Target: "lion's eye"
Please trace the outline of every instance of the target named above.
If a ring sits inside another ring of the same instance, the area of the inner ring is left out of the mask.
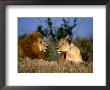
[[[39,42],[42,43],[42,41]]]

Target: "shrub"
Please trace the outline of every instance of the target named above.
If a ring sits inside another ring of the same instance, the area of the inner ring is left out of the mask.
[[[56,61],[57,59],[57,54],[56,45],[56,41],[52,40],[50,40],[46,43],[48,43],[48,61]]]
[[[81,50],[82,58],[84,61],[88,61],[93,60],[93,40],[92,39],[82,38],[76,38],[74,42],[80,49]]]

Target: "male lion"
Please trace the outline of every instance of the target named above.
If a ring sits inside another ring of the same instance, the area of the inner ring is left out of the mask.
[[[48,46],[44,40],[43,37],[40,32],[33,32],[33,33],[27,36],[19,42],[18,51],[19,58],[20,57],[27,57],[39,59],[46,59],[46,54],[47,46]]]
[[[58,44],[57,50],[58,54],[59,52],[64,53],[65,51],[66,55],[65,59],[66,57],[66,59],[63,60],[67,62],[77,63],[75,64],[80,64],[82,61],[81,52],[80,54],[80,49],[74,44],[69,40],[68,36],[66,37],[65,38],[60,40]],[[59,61],[62,57],[62,56],[59,58]],[[63,56],[64,56],[64,55],[63,54]]]

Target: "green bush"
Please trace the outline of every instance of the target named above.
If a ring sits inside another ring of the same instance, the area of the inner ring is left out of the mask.
[[[50,41],[46,43],[48,43],[48,53],[49,51],[48,56],[48,61],[56,61],[57,59],[57,52],[56,48],[57,44],[56,46],[56,41],[52,40],[48,40]]]
[[[84,61],[89,61],[93,60],[93,40],[92,39],[82,38],[76,38],[74,42],[80,49],[81,51],[82,57]]]

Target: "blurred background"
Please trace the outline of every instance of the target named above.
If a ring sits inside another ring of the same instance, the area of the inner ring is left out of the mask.
[[[91,17],[19,17],[18,20],[18,43],[20,46],[20,41],[25,38],[25,37],[33,32],[41,32],[44,37],[46,37],[46,42],[47,42],[49,46],[48,51],[48,61],[53,61],[57,60],[58,57],[56,49],[58,41],[62,38],[67,36],[68,35],[72,42],[80,48],[82,57],[84,61],[92,61],[93,59],[93,18]]]

